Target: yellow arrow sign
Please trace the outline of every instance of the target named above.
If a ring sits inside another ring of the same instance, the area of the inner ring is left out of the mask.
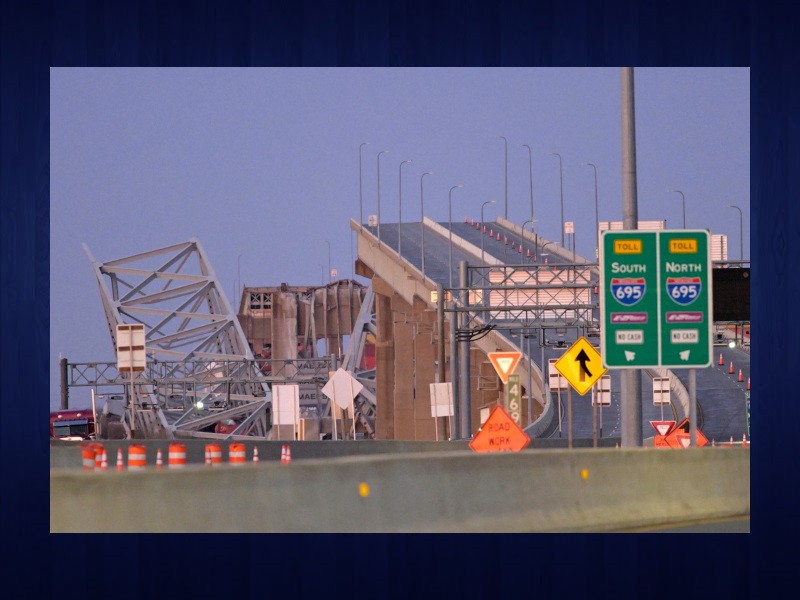
[[[562,374],[579,394],[583,395],[592,388],[593,384],[603,376],[607,370],[602,363],[602,358],[600,354],[585,337],[581,337],[561,356],[555,364],[556,369]]]

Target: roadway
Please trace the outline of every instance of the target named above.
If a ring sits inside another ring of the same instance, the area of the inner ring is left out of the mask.
[[[696,369],[699,428],[710,441],[740,441],[746,430],[746,411],[744,394],[750,374],[749,353],[741,348],[730,348],[726,346],[714,346],[714,364],[709,369]],[[563,264],[573,262],[551,252],[553,243],[539,238],[540,244],[534,251],[531,242],[495,222],[486,222],[487,232],[466,222],[453,222],[452,227],[454,241],[460,238],[480,248],[483,239],[485,255],[508,265],[535,264]],[[452,270],[449,262],[450,246],[448,237],[426,227],[424,236],[425,252],[425,275],[446,288],[450,286],[450,276],[454,287],[458,287],[458,265],[462,259],[472,265],[481,265],[480,257],[463,251],[454,243],[452,249]],[[381,224],[381,242],[399,252],[405,261],[422,270],[422,231],[419,221],[400,225],[396,223]],[[526,354],[530,347],[530,359],[541,368],[548,360],[560,357],[576,338],[576,331],[549,335],[542,349],[538,334],[520,344],[519,334],[507,330],[501,332]],[[665,419],[682,421],[683,410],[653,405],[652,380],[647,376],[642,376],[642,438],[651,438],[655,432],[648,421]],[[594,429],[591,393],[580,397],[573,389],[572,396],[572,438],[592,438]],[[620,370],[610,370],[607,374],[611,376],[611,405],[602,409],[602,437],[617,437],[621,435],[620,397]],[[561,433],[557,419],[544,436],[567,438],[567,392],[561,392]],[[688,390],[688,369],[674,369],[674,373]],[[599,338],[589,338],[595,346],[599,346]],[[440,226],[446,230],[451,226],[443,221]],[[377,227],[366,227],[377,236]],[[558,406],[557,394],[553,393],[554,406]],[[734,365],[734,375],[729,374],[731,361]],[[737,381],[740,368],[742,372],[743,382]],[[402,233],[402,242],[398,246],[398,233]],[[717,365],[721,353],[724,366]],[[591,298],[596,302],[598,297],[593,293]],[[585,260],[577,255],[577,262]],[[499,231],[502,240],[496,239]],[[489,229],[495,234],[489,237]],[[521,243],[523,252],[518,251]],[[544,255],[541,244],[545,245]],[[528,259],[529,248],[532,256]]]

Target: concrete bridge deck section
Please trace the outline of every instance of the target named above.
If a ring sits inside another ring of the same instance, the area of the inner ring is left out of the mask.
[[[50,533],[78,532],[456,532],[609,532],[661,527],[695,521],[749,516],[750,510],[750,449],[704,448],[670,451],[641,449],[560,450],[478,455],[467,451],[406,453],[295,461],[287,465],[275,462],[218,467],[188,466],[183,469],[146,470],[137,472],[50,470]]]
[[[423,223],[382,223],[380,243],[376,243],[377,227],[361,226],[351,221],[351,227],[359,234],[359,261],[362,267],[361,274],[379,281],[378,289],[387,297],[416,298],[421,311],[431,311],[433,306],[426,298],[437,283],[447,288],[452,277],[453,285],[458,286],[457,264],[463,259],[473,265],[481,264],[481,239],[486,264],[541,264],[546,257],[549,265],[587,261],[559,245],[541,237],[535,238],[529,231],[501,218],[486,224],[495,234],[501,233],[501,242],[484,234],[482,228],[464,222],[436,223],[426,218]],[[740,440],[746,429],[744,393],[749,371],[749,354],[738,349],[719,348],[725,355],[725,371],[718,367],[697,370],[699,424],[709,439],[727,440],[731,437]],[[548,426],[540,419],[541,427],[528,427],[528,434],[567,437],[567,393],[562,391],[560,433],[558,426],[558,400],[555,394],[542,394],[541,372],[548,359],[559,357],[565,349],[551,346],[540,347],[538,337],[520,341],[519,334],[494,332],[494,336],[484,342],[493,349],[530,351],[535,419],[549,409],[555,417]],[[687,370],[675,370],[673,397],[674,404],[663,409],[652,403],[652,380],[644,375],[642,379],[642,435],[646,439],[654,434],[649,421],[663,418],[681,420],[688,415],[681,397],[686,396]],[[573,437],[584,438],[592,436],[594,426],[589,393],[584,398],[572,393],[572,421]],[[620,395],[619,370],[612,370],[612,405],[602,410],[602,436],[620,436]],[[496,402],[499,395],[473,388],[473,433],[479,421],[478,407]],[[493,371],[484,364],[475,371],[475,364],[485,363],[485,349],[473,348],[471,378],[491,376]],[[730,360],[734,360],[737,376],[739,367],[743,370],[744,383],[736,382],[726,371]],[[422,230],[425,234],[425,276],[422,275]],[[527,367],[522,360],[522,383],[527,394]],[[416,399],[425,404],[427,391],[418,389]],[[452,228],[452,272],[449,263],[450,244],[449,233]],[[568,332],[563,341],[568,345],[574,340],[574,334]],[[512,241],[516,249],[522,244],[524,252],[511,251]],[[526,257],[530,247],[532,258]]]

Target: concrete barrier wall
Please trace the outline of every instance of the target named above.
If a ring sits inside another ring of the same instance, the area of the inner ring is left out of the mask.
[[[214,467],[190,466],[182,470],[95,473],[75,471],[51,470],[50,532],[549,532],[613,531],[703,519],[750,515],[750,450],[741,449],[692,449],[673,451],[642,449],[574,450],[482,455],[469,452],[427,453],[297,461],[290,464],[269,463]]]

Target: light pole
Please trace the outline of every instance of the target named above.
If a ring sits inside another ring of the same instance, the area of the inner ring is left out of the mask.
[[[531,232],[534,233],[534,228],[533,224],[539,220],[534,219],[530,219],[522,224],[521,228],[524,233],[524,228],[526,224],[531,223]],[[534,254],[533,259],[535,260],[538,247],[538,234],[534,234],[535,239],[534,242]]]
[[[484,208],[487,204],[492,204],[496,202],[496,200],[490,200],[492,201],[487,201],[482,204],[481,209],[481,227],[485,226],[484,225],[484,218],[483,214]],[[484,261],[484,239],[485,235],[481,234],[481,258],[482,264]]]
[[[319,268],[320,266],[321,276],[321,284],[323,285],[325,284],[324,273],[324,265],[318,263]]]
[[[366,145],[368,145],[368,142],[362,142],[359,147],[359,192],[360,214],[360,218],[359,225],[363,225],[363,207],[362,184],[362,148]]]
[[[462,188],[464,185],[458,185],[451,187],[448,196],[448,205],[449,209],[448,215],[449,221],[448,225],[449,237],[449,287],[452,291],[452,225],[453,227],[452,218],[452,202],[451,204],[452,191],[457,188]]]
[[[398,254],[402,255],[401,254],[401,242],[402,238],[401,234],[402,214],[402,168],[403,164],[414,162],[411,160],[405,160],[400,163],[399,168],[399,208],[398,231]]]
[[[683,229],[686,229],[685,207],[685,197],[683,192],[679,190],[671,190],[672,192],[679,193],[682,197],[683,220]]]
[[[329,240],[325,240],[326,243],[328,248],[328,280],[330,283],[331,279],[331,248]]]
[[[508,144],[507,139],[503,136],[498,136],[504,140],[505,153],[505,200],[504,217],[507,221],[508,217],[508,177],[507,173],[508,171],[507,164],[508,166],[507,157],[507,150]]]
[[[598,200],[597,177],[597,170],[596,166],[592,163],[587,163],[587,165],[593,167],[594,173],[595,206],[596,225],[595,229],[596,239],[596,258],[599,258],[599,215]]]
[[[534,234],[534,227],[533,223],[535,222],[534,215],[533,187],[532,184],[532,150],[530,146],[526,144],[522,145],[528,149],[529,157],[529,171],[530,193],[530,213],[531,233]]]
[[[743,214],[741,208],[735,205],[729,205],[729,207],[737,209],[739,211],[740,219],[740,261],[743,261]]]
[[[421,233],[421,265],[423,277],[425,277],[425,259],[424,236],[424,207],[423,184],[424,175],[432,175],[432,172],[424,172],[420,178],[420,197],[421,217],[420,221]]]
[[[540,254],[540,258],[546,255],[545,251],[548,246],[555,243],[551,241],[550,241],[543,244],[542,249]]]
[[[563,173],[562,158],[559,153],[550,153],[552,155],[558,156],[559,160],[560,186],[560,197],[561,219],[561,244],[564,248],[564,218],[563,195]]]
[[[388,153],[388,151],[383,150],[378,153],[377,158],[377,205],[378,213],[377,230],[377,234],[379,245],[381,241],[380,229],[381,221],[381,213],[380,206],[381,208],[380,183],[380,158],[382,154]]]

